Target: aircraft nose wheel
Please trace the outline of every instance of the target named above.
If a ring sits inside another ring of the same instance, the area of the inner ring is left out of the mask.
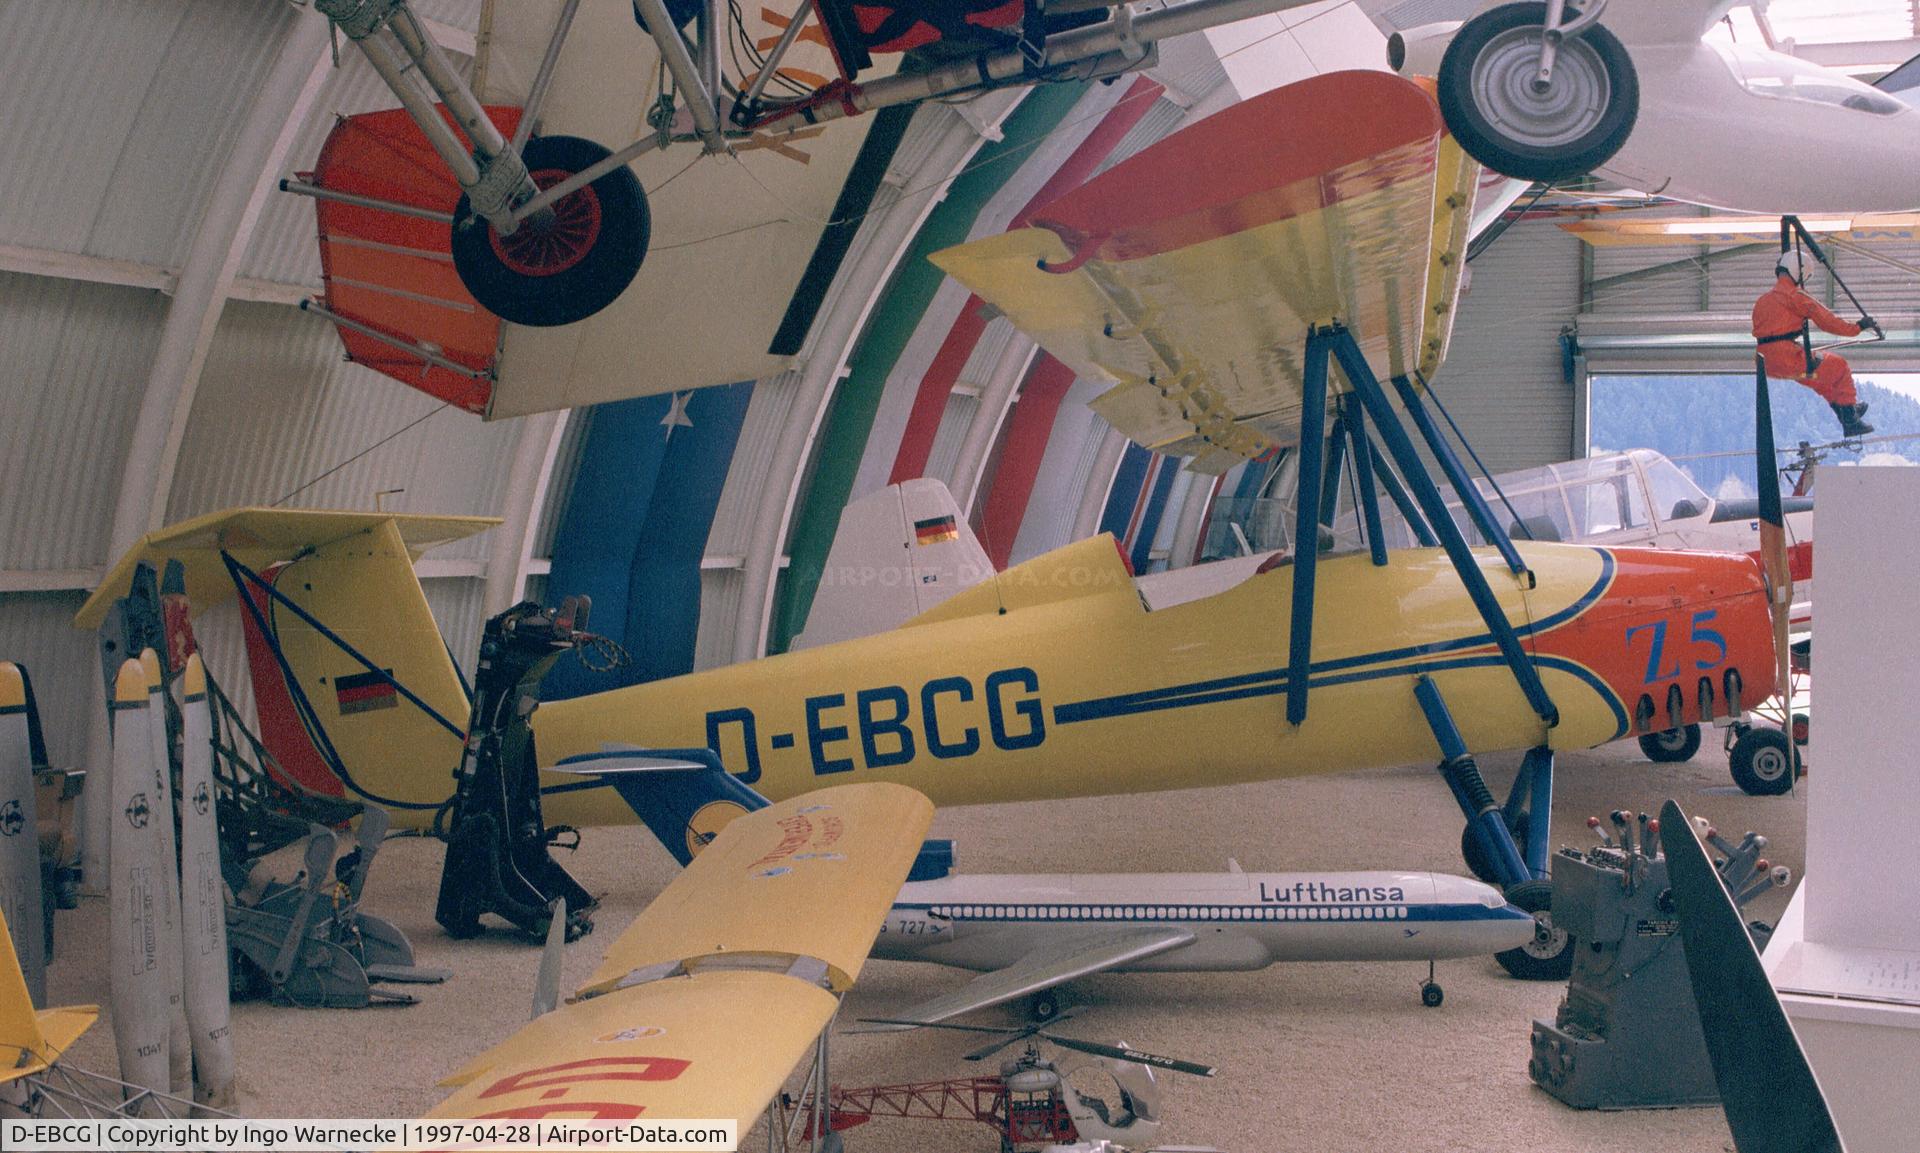
[[[451,242],[453,261],[465,287],[482,306],[509,322],[545,328],[577,322],[602,310],[623,293],[644,261],[650,237],[650,214],[646,196],[632,170],[622,165],[552,204],[549,211],[523,221],[511,235],[503,236],[472,211],[469,199],[463,195],[456,209]],[[610,152],[594,142],[570,136],[548,136],[528,139],[521,154],[536,186],[547,189],[606,157]]]
[[[1549,83],[1539,83],[1547,4],[1525,1],[1494,8],[1465,23],[1447,47],[1438,74],[1438,99],[1447,125],[1464,149],[1483,164],[1510,177],[1548,183],[1586,174],[1612,157],[1628,139],[1637,118],[1639,95],[1636,71],[1624,46],[1605,28],[1594,24],[1559,43]]]
[[[1511,975],[1520,980],[1563,981],[1571,975],[1576,941],[1567,931],[1554,926],[1551,914],[1552,885],[1548,880],[1533,880],[1514,885],[1506,894],[1508,901],[1516,907],[1534,915],[1536,923],[1535,939],[1519,947],[1496,954],[1496,960]]]
[[[1421,984],[1421,1001],[1424,1006],[1430,1008],[1437,1008],[1441,1006],[1444,1000],[1444,990],[1435,979],[1434,963],[1430,960],[1428,977]]]

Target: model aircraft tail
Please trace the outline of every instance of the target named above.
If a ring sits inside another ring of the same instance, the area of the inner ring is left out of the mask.
[[[843,513],[803,631],[791,648],[802,649],[870,635],[892,629],[993,574],[993,565],[943,482],[923,478],[892,485],[848,505]]]
[[[727,824],[741,816],[769,806],[767,798],[726,771],[717,753],[710,748],[650,749],[623,747],[562,759],[556,769],[601,777],[608,782],[681,866],[689,865]],[[954,853],[951,840],[928,840],[923,844],[908,879],[914,881],[946,877],[953,869]]]

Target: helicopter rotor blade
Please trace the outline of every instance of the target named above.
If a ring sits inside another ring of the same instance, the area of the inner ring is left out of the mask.
[[[970,1025],[944,1021],[929,1021],[905,1018],[865,1017],[859,1019],[859,1023],[914,1028],[932,1028],[988,1034],[1000,1034],[1018,1038],[1033,1035],[1044,1028],[1057,1026],[1060,1022],[1070,1019],[1078,1012],[1078,1008],[1071,1008],[1059,1013],[1045,1023],[1033,1023],[1023,1026],[988,1026]]]
[[[970,1062],[978,1062],[990,1057],[1004,1049],[1025,1039],[1032,1034],[1017,1033],[998,1040],[964,1055],[963,1059]]]
[[[1024,1031],[1019,1028],[978,1026],[944,1022],[882,1017],[864,1017],[858,1019],[861,1023],[902,1026],[914,1028],[932,1028],[991,1034],[1017,1034]]]
[[[1150,1053],[1126,1047],[1085,1041],[1035,1030],[1040,1036],[1061,1047],[1095,1055],[1147,1065],[1151,1067],[1203,1077],[1213,1077],[1217,1067]]]

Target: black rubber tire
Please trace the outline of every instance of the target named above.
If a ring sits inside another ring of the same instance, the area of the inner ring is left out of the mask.
[[[1593,25],[1562,45],[1561,57],[1590,50],[1592,62],[1604,70],[1607,86],[1605,106],[1590,128],[1565,142],[1542,144],[1520,140],[1497,124],[1498,116],[1489,114],[1476,91],[1476,72],[1483,64],[1482,53],[1499,40],[1511,45],[1510,33],[1544,26],[1546,5],[1538,1],[1506,4],[1481,14],[1463,25],[1448,45],[1438,73],[1438,101],[1447,126],[1463,149],[1484,165],[1510,177],[1552,183],[1587,174],[1613,157],[1627,141],[1637,120],[1640,97],[1636,71],[1626,48],[1604,26]]]
[[[1552,886],[1549,880],[1530,880],[1513,886],[1505,892],[1509,903],[1534,915],[1538,923],[1535,942],[1496,954],[1496,960],[1511,975],[1520,980],[1551,981],[1567,980],[1571,973],[1577,943],[1570,933],[1553,927],[1551,917]]]
[[[473,215],[469,199],[463,194],[456,209],[451,236],[452,259],[465,287],[483,307],[507,321],[528,326],[551,327],[577,322],[602,310],[624,292],[645,260],[650,238],[650,212],[644,191],[631,169],[621,165],[553,206],[562,223],[593,215],[595,221],[583,249],[576,243],[571,262],[542,273],[509,264],[499,245],[530,244],[542,235],[531,220],[512,236],[500,242],[489,223]],[[530,173],[576,173],[608,156],[609,150],[591,141],[568,135],[530,138],[522,152]]]
[[[1032,994],[1029,1000],[1028,1011],[1030,1020],[1035,1023],[1046,1023],[1051,1022],[1060,1015],[1060,1007],[1056,992],[1050,988]]]
[[[1688,724],[1679,728],[1660,733],[1651,733],[1640,736],[1638,742],[1643,754],[1651,761],[1659,763],[1680,763],[1690,761],[1701,746],[1701,732],[1699,724]]]
[[[1444,1002],[1444,991],[1441,986],[1433,982],[1426,982],[1421,989],[1421,999],[1424,1006],[1430,1008],[1439,1008]]]
[[[1799,752],[1782,732],[1770,727],[1752,727],[1736,740],[1729,753],[1729,767],[1733,781],[1747,794],[1755,796],[1781,795],[1791,790],[1802,766]]]
[[[1483,852],[1472,823],[1463,828],[1461,839],[1461,855],[1466,866],[1475,877],[1487,883],[1497,885],[1504,883],[1492,868],[1492,863]],[[1509,830],[1524,855],[1524,846],[1530,826],[1528,814],[1522,812],[1516,820],[1508,822]]]

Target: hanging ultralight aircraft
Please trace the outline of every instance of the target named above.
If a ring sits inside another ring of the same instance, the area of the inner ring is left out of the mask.
[[[1477,160],[1509,176],[1549,183],[1591,173],[1641,191],[1705,205],[1763,213],[1896,212],[1920,207],[1913,173],[1920,168],[1920,112],[1904,96],[1782,52],[1705,37],[1739,0],[1597,0],[1582,4],[1461,0],[1428,10],[1437,16],[1450,7],[1462,16],[1396,33],[1389,42],[1390,64],[1403,75],[1437,76],[1440,103],[1452,132]],[[1895,86],[1913,84],[1910,69],[1893,76]]]
[[[1302,4],[1308,0],[1190,0],[1138,7],[1099,0],[1024,4],[992,0],[821,0],[712,7],[690,0],[635,0],[631,3],[527,0],[491,7],[469,80],[407,0],[319,0],[314,6],[356,45],[402,106],[341,119],[309,173],[280,187],[317,198],[325,296],[304,306],[335,323],[353,359],[490,419],[773,375],[789,367],[808,342],[826,289],[850,255],[858,222],[879,203],[933,189],[883,190],[915,105],[1043,83],[1105,80],[1156,65],[1158,41]],[[940,162],[943,180],[992,129]],[[635,355],[633,333],[660,334]],[[698,342],[665,337],[698,330]]]

